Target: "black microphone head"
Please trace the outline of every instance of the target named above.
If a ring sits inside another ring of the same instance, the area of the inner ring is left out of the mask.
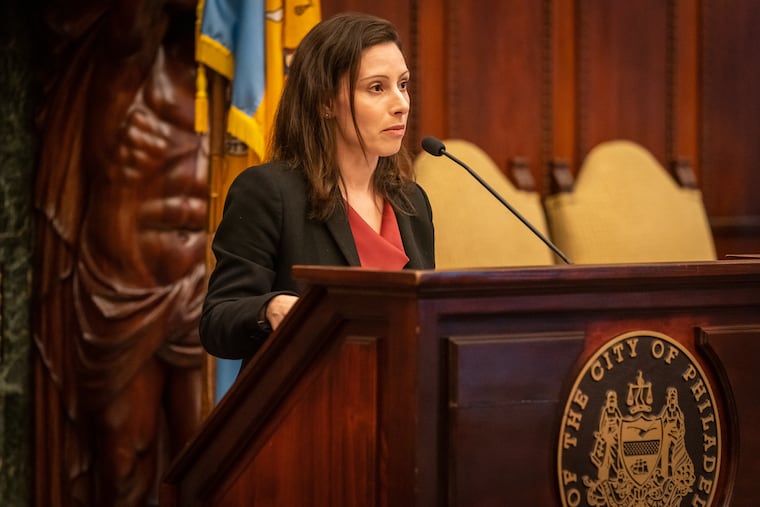
[[[444,143],[438,139],[432,136],[427,136],[422,140],[421,144],[423,149],[428,153],[434,156],[441,156],[446,150]]]

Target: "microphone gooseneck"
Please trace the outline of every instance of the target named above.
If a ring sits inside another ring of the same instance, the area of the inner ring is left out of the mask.
[[[572,264],[569,258],[555,245],[538,230],[514,208],[469,166],[454,156],[447,152],[444,143],[438,139],[432,136],[427,136],[422,141],[422,148],[428,153],[434,156],[445,156],[455,162],[466,170],[485,188],[498,200],[536,236],[558,256],[567,264]]]

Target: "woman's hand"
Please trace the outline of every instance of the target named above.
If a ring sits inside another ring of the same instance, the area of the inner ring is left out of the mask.
[[[295,296],[282,294],[276,296],[269,301],[266,307],[265,316],[272,330],[276,330],[286,315],[297,301],[299,297]]]

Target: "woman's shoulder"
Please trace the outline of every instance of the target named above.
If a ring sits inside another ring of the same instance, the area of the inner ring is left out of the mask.
[[[277,161],[273,161],[249,167],[240,173],[235,179],[233,183],[233,187],[243,187],[248,188],[252,187],[262,190],[269,189],[272,187],[280,187],[288,189],[299,188],[306,181],[302,171],[290,167],[285,163]]]
[[[295,169],[280,161],[271,161],[266,163],[250,166],[241,172],[238,178],[249,179],[267,179],[271,180],[294,179],[303,179],[303,172]]]
[[[296,169],[289,168],[286,164],[278,162],[270,162],[249,167],[236,176],[228,189],[224,204],[225,213],[232,210],[241,215],[248,215],[262,212],[267,209],[272,210],[279,209],[286,205],[291,208],[299,206],[299,203],[305,203],[308,195],[306,179],[302,172]]]

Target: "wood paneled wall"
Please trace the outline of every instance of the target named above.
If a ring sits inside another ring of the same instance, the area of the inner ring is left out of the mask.
[[[699,141],[699,155],[703,168],[701,181],[707,208],[716,238],[726,251],[733,252],[760,251],[760,200],[758,196],[760,189],[760,54],[757,50],[758,44],[756,27],[760,26],[760,2],[753,0],[710,0],[703,3],[701,36],[702,92],[700,96]]]
[[[477,0],[322,0],[323,17],[347,10],[373,13],[393,21],[400,30],[413,77],[413,114],[408,142],[411,150],[418,153],[421,137],[466,138],[484,148],[506,173],[510,159],[526,158],[539,190],[545,195],[550,191],[549,164],[554,160],[565,160],[574,174],[590,149],[606,140],[625,137],[647,147],[666,168],[679,159],[687,161],[695,171],[713,227],[719,254],[760,252],[760,200],[754,197],[760,186],[760,59],[755,48],[754,28],[760,24],[760,2],[753,0]]]

